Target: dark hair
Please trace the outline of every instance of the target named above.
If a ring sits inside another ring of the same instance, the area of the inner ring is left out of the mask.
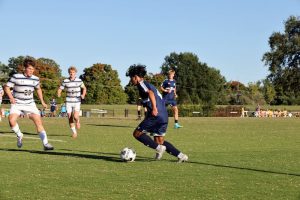
[[[23,66],[26,68],[30,66],[30,65],[34,67],[35,67],[35,63],[34,59],[30,58],[25,58],[23,62]]]
[[[128,69],[126,73],[126,76],[133,77],[136,75],[142,78],[147,74],[146,67],[145,65],[137,64],[137,65],[135,64],[133,65],[131,65]]]

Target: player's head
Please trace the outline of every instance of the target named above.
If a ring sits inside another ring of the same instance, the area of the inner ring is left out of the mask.
[[[168,77],[171,79],[173,79],[175,75],[175,70],[171,69],[168,71]]]
[[[70,76],[71,79],[75,78],[77,71],[76,67],[72,66],[68,68],[68,72]]]
[[[25,69],[24,73],[25,75],[30,77],[31,75],[32,77],[35,68],[34,68],[36,64],[34,60],[35,59],[29,58],[28,57],[24,59],[23,64],[23,65]]]
[[[145,65],[137,64],[133,64],[135,65],[131,65],[128,69],[126,73],[126,76],[129,76],[131,78],[131,82],[135,85],[137,85],[140,80],[143,79],[146,74],[147,74],[146,67]]]

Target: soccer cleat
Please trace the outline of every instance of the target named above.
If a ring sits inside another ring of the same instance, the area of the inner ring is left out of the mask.
[[[187,162],[188,160],[188,156],[184,154],[181,153],[178,158],[178,163]]]
[[[175,123],[174,126],[175,130],[176,129],[184,127],[182,126],[177,123]]]
[[[48,143],[44,145],[44,149],[45,151],[50,150],[54,150],[54,147],[49,143]]]
[[[23,144],[22,145],[22,141],[23,135],[22,136],[18,137],[20,136],[17,136],[17,147],[20,148],[21,148]]]
[[[163,155],[166,150],[166,146],[162,145],[159,145],[157,149],[155,150],[157,151],[155,157],[156,160],[160,160],[161,159]]]

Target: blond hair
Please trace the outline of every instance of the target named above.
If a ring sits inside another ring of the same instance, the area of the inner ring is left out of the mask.
[[[70,71],[74,71],[77,72],[77,70],[75,66],[70,66],[68,69],[68,73],[70,73]]]
[[[168,74],[175,74],[175,70],[171,69],[168,71]]]

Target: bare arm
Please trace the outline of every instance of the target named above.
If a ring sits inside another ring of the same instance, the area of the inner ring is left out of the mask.
[[[156,105],[156,101],[155,96],[152,90],[149,90],[149,96],[152,106],[152,114],[153,116],[157,116],[158,112]]]
[[[81,99],[84,99],[86,95],[86,92],[87,90],[85,86],[82,87],[82,92]]]
[[[11,105],[12,104],[15,104],[15,100],[10,89],[10,86],[9,88],[6,84],[4,87],[5,94],[6,93],[10,100]]]
[[[39,99],[40,99],[41,103],[45,109],[46,107],[47,109],[47,104],[45,103],[43,98],[42,89],[41,90],[40,85],[37,89],[36,87],[37,94]]]
[[[61,95],[62,89],[58,88],[57,93],[57,97],[61,97]]]

